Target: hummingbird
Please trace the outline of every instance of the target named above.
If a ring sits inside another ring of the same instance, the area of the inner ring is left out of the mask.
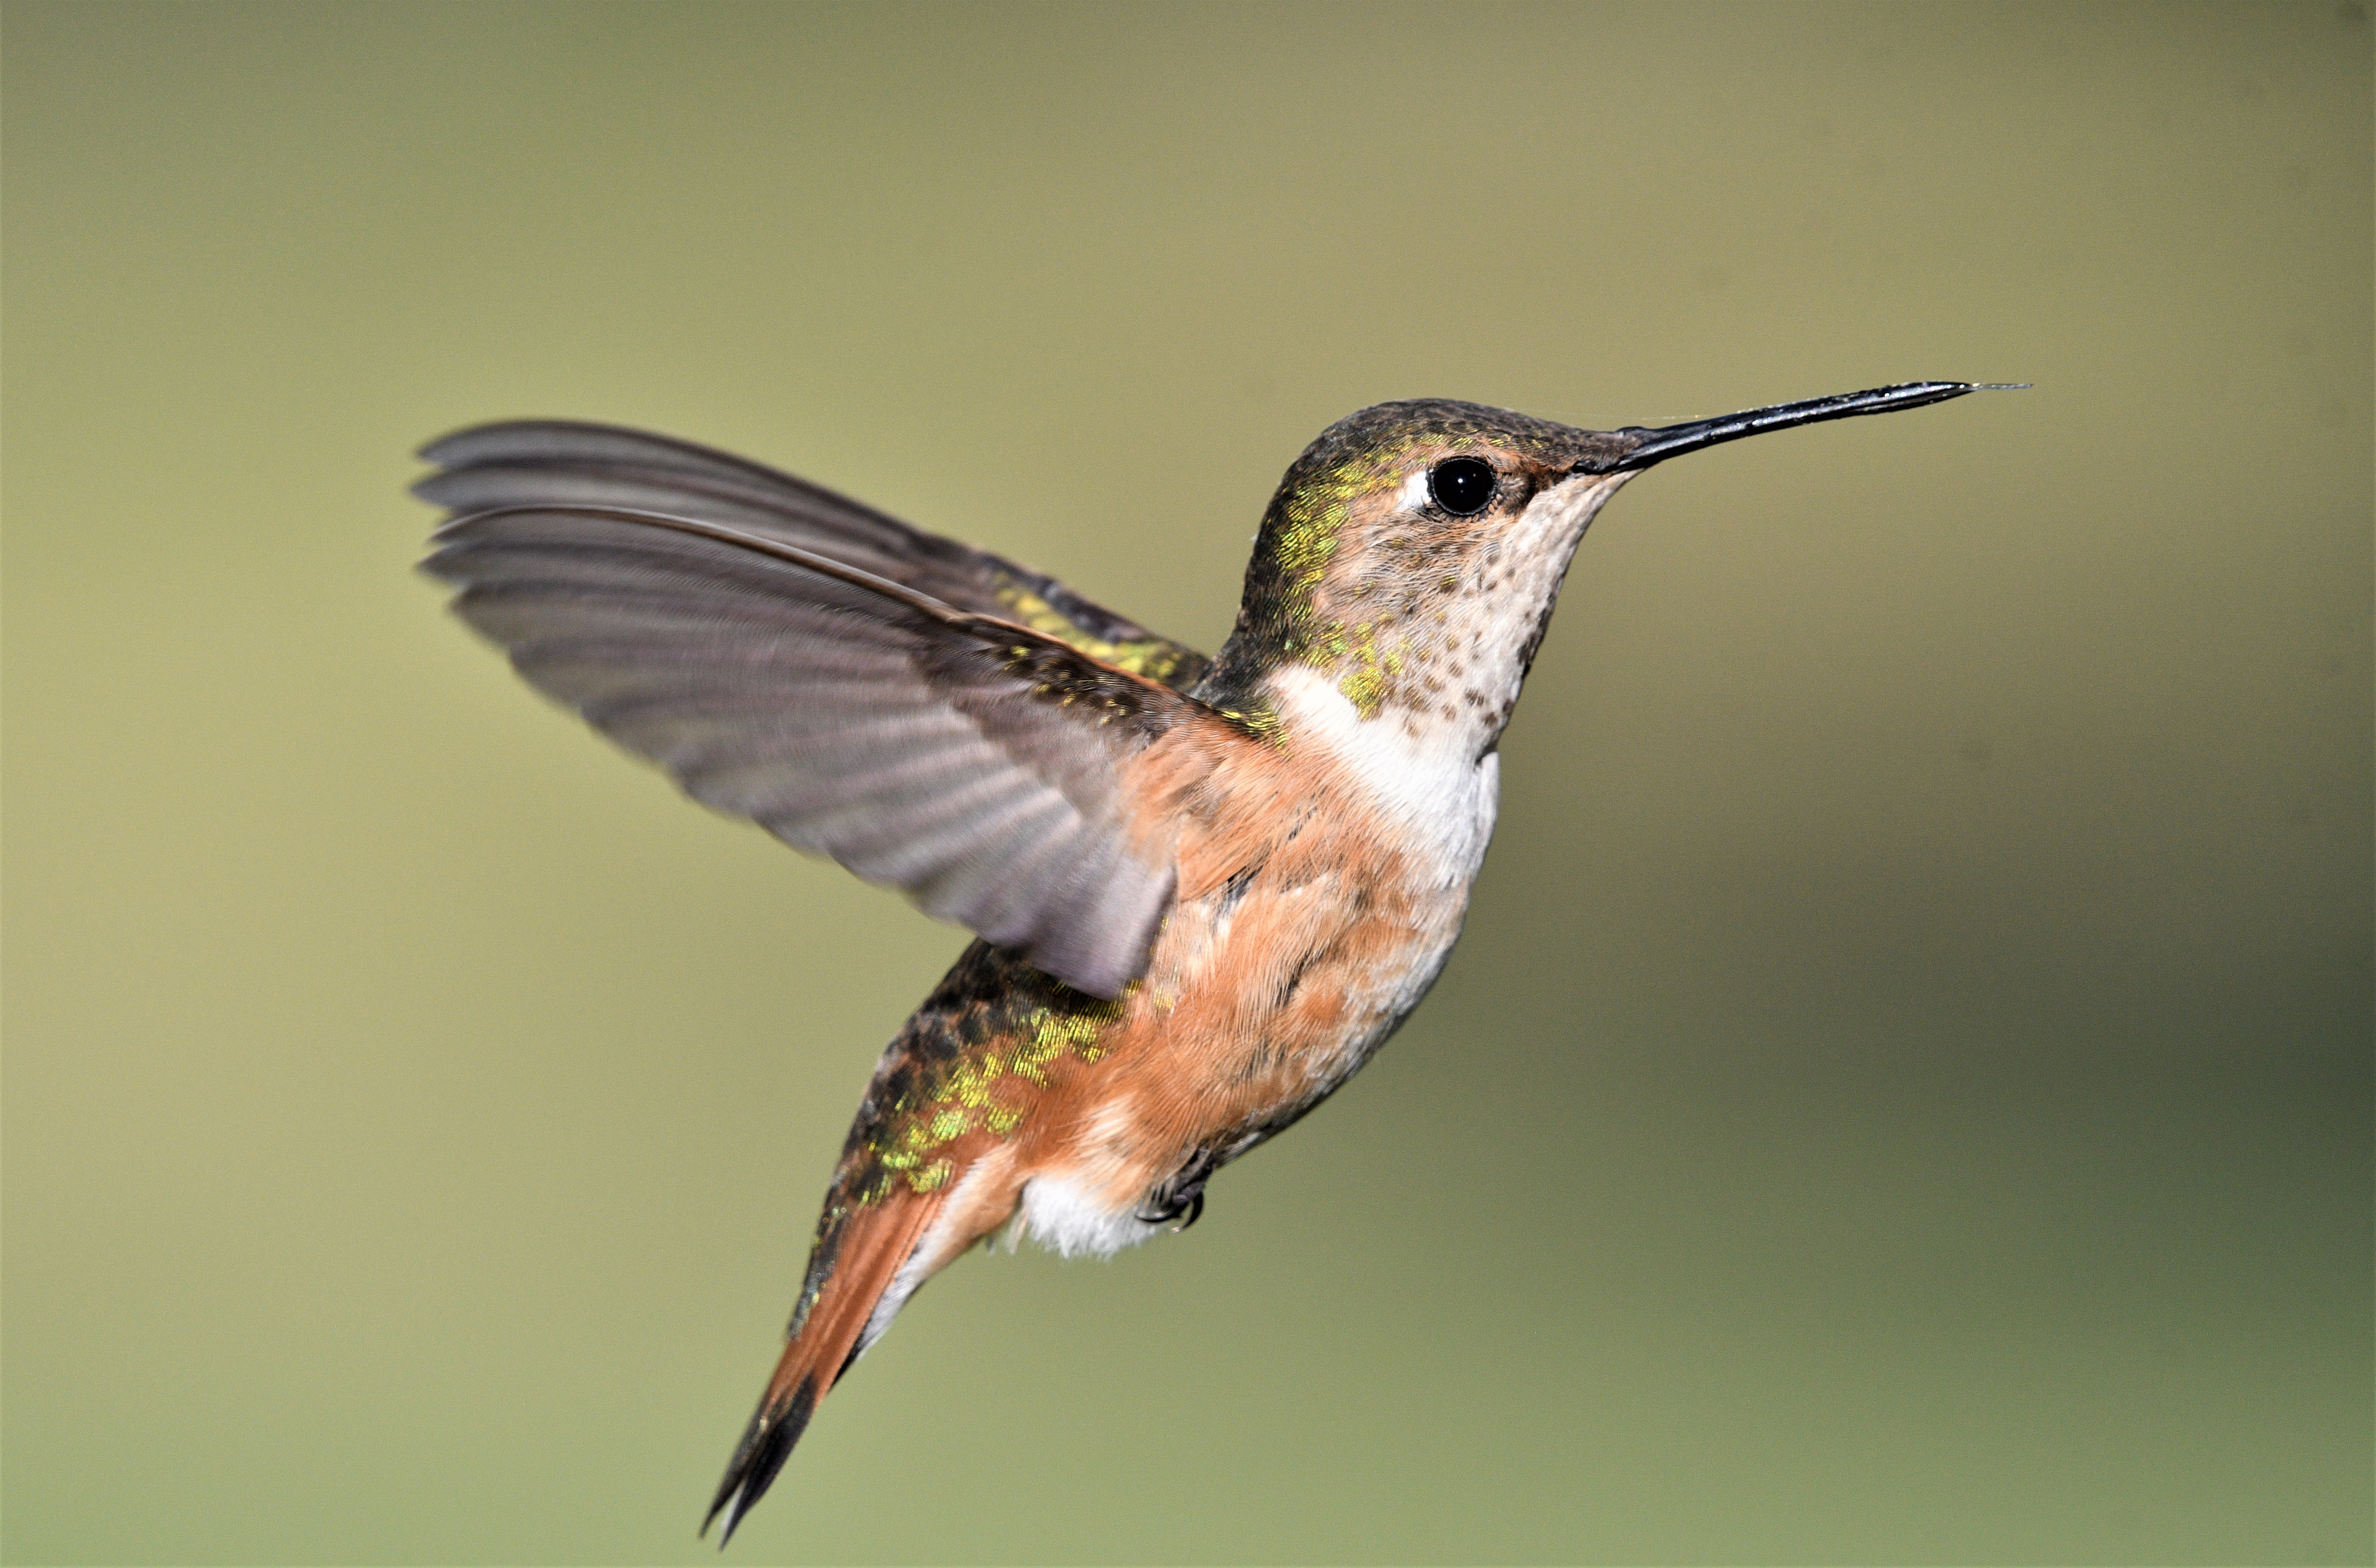
[[[1216,1172],[1303,1117],[1361,1067],[1421,1001],[1452,953],[1496,819],[1502,737],[1587,526],[1618,490],[1656,463],[1760,433],[1932,404],[1990,386],[1920,381],[1656,428],[1583,429],[1465,401],[1382,402],[1330,425],[1290,465],[1262,517],[1233,632],[1211,657],[1107,610],[1030,567],[917,529],[808,481],[712,449],[631,429],[555,420],[486,423],[430,443],[417,494],[447,513],[422,570],[458,589],[452,608],[535,685],[708,805],[907,896],[976,936],[879,1059],[833,1173],[778,1363],[703,1520],[726,1540],[779,1472],[821,1400],[925,1282],[973,1245],[1030,1238],[1059,1253],[1107,1255],[1196,1221]]]

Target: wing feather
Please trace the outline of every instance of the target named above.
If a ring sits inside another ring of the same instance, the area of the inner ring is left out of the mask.
[[[921,589],[734,523],[587,505],[538,505],[462,516],[439,529],[423,570],[457,587],[457,613],[507,651],[522,675],[627,749],[660,764],[694,799],[754,821],[793,846],[831,856],[867,880],[900,887],[930,912],[959,922],[1083,991],[1111,998],[1137,974],[1174,884],[1170,847],[1136,824],[1117,780],[1120,765],[1203,707],[1174,690],[1088,656],[1058,637],[945,603]]]
[[[707,519],[811,551],[925,594],[960,612],[992,616],[1030,627],[1122,669],[1187,691],[1210,663],[1206,656],[1093,603],[1051,577],[993,554],[919,529],[807,481],[711,448],[636,430],[575,422],[521,421],[475,427],[433,442],[420,455],[442,469],[415,485],[416,493],[456,517],[515,507],[585,506],[650,512]]]

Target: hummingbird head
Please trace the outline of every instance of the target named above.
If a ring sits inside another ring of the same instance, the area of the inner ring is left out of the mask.
[[[1917,383],[1655,429],[1585,430],[1481,405],[1440,399],[1391,402],[1366,409],[1332,425],[1291,464],[1265,513],[1247,575],[1238,625],[1201,689],[1212,700],[1274,711],[1290,727],[1335,695],[1356,722],[1396,720],[1414,741],[1432,735],[1481,753],[1500,736],[1543,634],[1570,561],[1597,510],[1635,473],[1669,457],[1768,430],[1941,401],[1977,388],[1966,383]]]

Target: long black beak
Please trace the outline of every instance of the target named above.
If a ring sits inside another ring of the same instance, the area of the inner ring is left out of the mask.
[[[1574,465],[1573,474],[1597,474],[1642,469],[1670,457],[1743,437],[1815,422],[1904,410],[1958,398],[1975,391],[2013,389],[2027,384],[1977,384],[1959,382],[1919,382],[1780,405],[1662,428],[1628,427],[1606,434],[1619,440],[1633,438],[1633,444],[1618,455],[1587,457]]]

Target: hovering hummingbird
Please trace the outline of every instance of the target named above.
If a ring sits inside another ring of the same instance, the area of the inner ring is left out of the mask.
[[[732,1529],[778,1474],[821,1398],[924,1282],[974,1243],[1028,1235],[1062,1254],[1109,1254],[1197,1219],[1214,1172],[1302,1117],[1362,1065],[1425,995],[1454,945],[1495,821],[1502,736],[1585,530],[1611,494],[1654,463],[1758,433],[1943,401],[1983,387],[1925,381],[1663,427],[1592,432],[1463,401],[1386,402],[1331,425],[1290,466],[1262,519],[1233,635],[1211,658],[1104,610],[1036,570],[922,531],[807,481],[714,450],[626,429],[554,421],[485,424],[432,443],[418,494],[450,513],[422,569],[460,589],[453,607],[534,685],[671,774],[692,797],[892,887],[978,936],[890,1043],[865,1093],[828,1190],[781,1357],[703,1522]]]

